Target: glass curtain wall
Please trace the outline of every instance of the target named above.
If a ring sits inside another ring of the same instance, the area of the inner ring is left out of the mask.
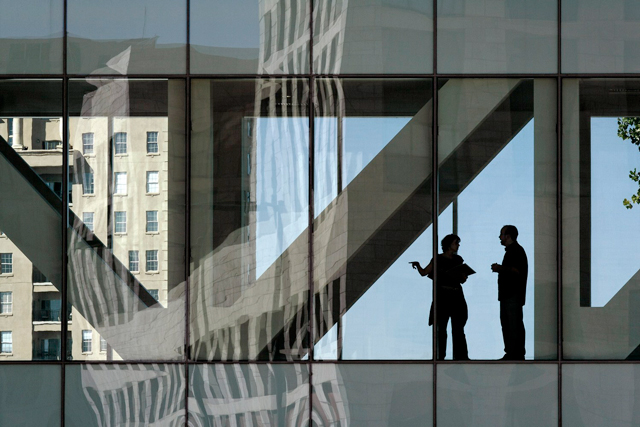
[[[626,0],[494,0],[270,0],[112,1],[107,4],[75,0],[4,4],[0,20],[0,346],[0,425],[101,426],[117,425],[452,426],[634,426],[638,424],[640,335],[638,253],[640,82],[637,4]]]

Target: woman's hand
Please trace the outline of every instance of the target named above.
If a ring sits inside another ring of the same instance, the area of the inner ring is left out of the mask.
[[[417,269],[420,270],[421,268],[419,262],[415,261],[413,261],[408,263],[412,264],[411,265],[413,269]]]

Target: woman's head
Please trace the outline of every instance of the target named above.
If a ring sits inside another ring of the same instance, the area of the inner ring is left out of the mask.
[[[455,243],[459,244],[461,240],[460,237],[454,234],[450,234],[446,236],[441,240],[441,247],[443,252],[445,252],[450,249],[453,244]],[[456,252],[456,250],[453,251]]]

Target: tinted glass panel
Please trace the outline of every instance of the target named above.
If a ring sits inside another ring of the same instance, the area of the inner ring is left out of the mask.
[[[637,30],[640,20],[640,8],[637,2],[629,0],[611,0],[604,2],[597,0],[562,0],[562,71],[570,73],[630,73],[640,71],[640,35]]]
[[[308,294],[309,151],[308,86],[304,80],[274,80],[229,81],[195,80],[192,88],[192,194],[191,217],[192,243],[191,334],[194,357],[200,360],[297,360],[307,354]]]
[[[61,400],[60,393],[60,367],[48,365],[14,365],[0,367],[0,381],[2,385],[0,389],[0,424],[9,426],[32,425],[44,425],[54,427],[60,425]]]
[[[191,72],[196,73],[279,74],[300,74],[309,72],[309,0],[282,0],[269,2],[254,0],[244,0],[229,2],[222,0],[195,0],[190,2],[191,14],[191,25],[190,29],[191,43]]]
[[[563,170],[563,303],[564,357],[572,359],[638,359],[640,355],[640,293],[640,267],[637,244],[640,234],[638,223],[638,194],[640,190],[635,172],[640,160],[637,132],[640,125],[640,100],[637,95],[640,88],[640,80],[595,80],[567,80],[563,82]]]
[[[558,425],[558,398],[557,369],[556,365],[465,365],[439,365],[437,375],[437,420],[438,426],[452,427],[477,425],[503,427],[514,426],[533,427]]]
[[[309,413],[309,365],[287,364],[253,364],[227,365],[190,365],[190,394],[189,415],[191,424],[204,426],[235,425],[304,426],[308,425]]]
[[[0,240],[0,292],[11,293],[10,302],[5,302],[0,322],[0,361],[23,360],[60,360],[61,321],[68,316],[61,308],[62,270],[62,216],[62,187],[63,171],[61,100],[62,81],[37,80],[30,81],[9,80],[0,82]],[[44,141],[56,141],[52,148],[44,145]]]
[[[316,307],[314,333],[316,359],[425,359],[431,357],[431,328],[427,325],[428,309],[432,295],[430,283],[411,267],[412,260],[425,265],[430,256],[432,231],[431,224],[431,131],[432,109],[430,80],[369,80],[321,79],[317,85],[314,154],[314,284]]]
[[[314,73],[382,73],[389,74],[426,73],[431,72],[433,59],[433,24],[432,17],[433,5],[432,1],[400,0],[386,0],[373,2],[361,0],[321,0],[314,3],[313,22],[314,49],[313,54]]]
[[[442,268],[438,267],[439,323],[439,357],[444,357],[446,346],[454,347],[446,351],[447,357],[464,359],[465,331],[469,357],[473,359],[498,359],[507,354],[508,359],[553,359],[557,356],[556,217],[556,88],[554,80],[538,79],[453,79],[440,82],[439,99],[439,161],[440,165],[439,220],[439,240],[452,233],[462,239],[456,253],[463,259],[441,260]],[[464,261],[475,271],[459,289],[464,277],[447,271]],[[499,237],[504,225],[514,225],[517,235],[512,231],[508,240]],[[444,333],[447,323],[451,324],[453,336],[448,341]]]
[[[11,73],[15,74],[62,73],[63,38],[63,0],[56,0],[44,2],[39,0],[23,0],[19,5],[6,1],[1,2],[2,14],[0,18],[0,73],[5,74]]]
[[[562,408],[563,426],[572,427],[580,427],[584,426],[597,427],[614,426],[627,427],[640,425],[640,413],[637,408],[640,404],[640,368],[636,365],[596,365],[592,364],[582,365],[564,364],[562,368]]]
[[[69,131],[70,135],[71,183],[73,205],[69,215],[69,302],[73,305],[72,356],[74,360],[158,360],[182,358],[184,345],[184,246],[185,184],[184,82],[171,80],[72,80],[69,85],[70,105]],[[154,268],[131,272],[128,261],[130,251],[156,254]],[[149,129],[160,129],[159,136],[164,148],[159,156],[146,156],[146,134]],[[147,234],[145,230],[145,214],[146,210],[163,210],[160,233]],[[147,195],[146,182],[148,170],[156,171],[164,180],[159,192]],[[116,155],[116,134],[126,132],[129,141],[126,155]],[[94,330],[91,351],[82,351],[81,330]],[[94,134],[94,149],[92,154],[82,153],[82,134]],[[92,231],[80,220],[83,211],[95,212]],[[99,351],[98,337],[106,339],[108,346],[106,352]],[[157,302],[146,289],[159,289],[161,297]],[[91,177],[93,192],[85,192],[87,175]]]
[[[185,394],[184,367],[179,365],[112,365],[92,364],[67,366],[65,388],[65,425],[81,427],[115,425],[184,425],[185,415]]]
[[[384,426],[433,426],[433,398],[432,365],[366,365],[314,364],[313,369],[313,404],[312,421],[319,426],[367,426],[371,425]]]
[[[541,0],[534,2],[523,0],[500,0],[487,2],[483,0],[438,0],[438,72],[457,73],[557,73],[557,0]]]
[[[186,72],[186,3],[169,0],[144,0],[131,2],[126,0],[112,0],[107,3],[78,0],[68,0],[67,13],[68,38],[67,65],[69,73],[123,74],[145,74],[182,73]]]

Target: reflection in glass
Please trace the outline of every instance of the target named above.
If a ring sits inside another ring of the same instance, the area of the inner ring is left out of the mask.
[[[81,427],[127,425],[157,425],[178,426],[185,425],[185,392],[184,367],[178,364],[170,365],[157,364],[151,365],[141,365],[84,364],[66,366],[65,387],[65,426]]]
[[[259,0],[236,0],[232,2],[220,0],[193,0],[190,4],[190,47],[191,73],[274,74],[300,74],[309,72],[309,0],[269,1]]]
[[[313,395],[312,426],[335,426],[368,425],[393,426],[429,426],[433,424],[433,382],[431,365],[402,365],[314,364],[313,369]]]
[[[8,80],[0,82],[0,293],[0,361],[23,360],[60,360],[61,320],[68,317],[61,311],[61,272],[62,184],[63,170],[61,100],[62,82],[41,80],[27,81]]]
[[[431,119],[432,113],[430,80],[370,80],[318,79],[316,104],[314,170],[315,221],[313,239],[314,257],[315,321],[314,352],[315,359],[425,359],[431,357],[431,334],[427,321],[432,285],[411,268],[410,261],[428,262],[431,250]]]
[[[21,0],[19,4],[3,2],[0,20],[0,74],[61,74],[63,70],[62,66],[63,48],[63,0],[54,0],[44,2],[40,0]]]
[[[640,425],[640,412],[637,407],[640,403],[640,369],[639,365],[619,364],[598,365],[594,364],[563,364],[562,369],[562,425],[568,427],[595,426],[608,426],[631,427]]]
[[[307,354],[308,296],[309,147],[308,108],[308,87],[305,81],[272,79],[231,81],[195,80],[192,89],[192,224],[191,319],[192,355],[199,360],[298,360]]]
[[[0,367],[0,413],[0,426],[29,426],[42,425],[53,427],[60,425],[61,400],[60,393],[60,366],[32,364],[28,365],[7,365]]]
[[[501,304],[498,300],[498,275],[490,270],[493,263],[502,264],[505,251],[499,238],[503,225],[515,225],[519,232],[517,242],[524,248],[528,261],[528,276],[524,309],[526,359],[554,359],[557,353],[556,220],[556,89],[554,80],[480,79],[443,79],[439,95],[439,160],[440,164],[439,195],[439,238],[451,233],[461,236],[461,245],[458,253],[477,274],[471,275],[463,286],[468,308],[466,330],[470,359],[497,359],[503,357],[505,348],[500,318]],[[504,321],[505,326],[512,326],[512,322]]]
[[[313,34],[314,39],[313,56],[314,72],[322,74],[353,73],[399,74],[420,73],[428,73],[432,71],[433,54],[433,18],[433,1],[389,0],[370,2],[355,0],[322,0],[314,2],[313,19],[314,23]]]
[[[438,72],[448,73],[555,73],[557,69],[557,0],[540,0],[533,2],[522,0],[499,0],[488,2],[481,0],[438,0]]]
[[[640,266],[637,247],[640,231],[638,224],[638,205],[630,201],[640,188],[632,178],[633,172],[640,164],[640,154],[634,134],[640,124],[639,80],[573,79],[564,82],[563,129],[563,303],[564,357],[571,359],[640,359]]]
[[[68,72],[82,74],[141,74],[184,73],[186,69],[186,3],[169,0],[143,0],[139,1],[111,0],[107,3],[78,0],[68,0],[67,13],[68,38],[67,57]]]
[[[226,365],[190,365],[190,386],[189,417],[193,425],[211,426],[226,425],[304,426],[308,426],[309,410],[309,365],[287,364],[252,364]]]
[[[73,307],[73,327],[69,327],[71,356],[75,360],[161,360],[182,358],[184,345],[184,238],[185,188],[184,85],[183,81],[86,79],[70,81],[70,109],[69,128],[70,182],[72,203],[69,219],[68,278],[69,302]],[[162,211],[157,233],[145,232],[146,214],[149,210]],[[147,154],[146,141],[148,131],[157,132],[162,151],[152,154]],[[149,171],[153,171],[163,182],[152,194],[147,191]],[[142,268],[140,256],[146,253],[146,268]],[[106,351],[101,351],[100,338],[107,341]],[[158,289],[158,299],[152,296],[147,289]],[[87,150],[87,135],[91,135],[91,150]],[[91,218],[91,224],[84,223],[80,218]],[[128,142],[118,150],[118,142]]]
[[[637,73],[640,69],[640,35],[637,30],[640,22],[640,8],[638,2],[626,0],[610,0],[603,2],[596,0],[562,0],[562,31],[561,35],[562,73]]]
[[[446,427],[471,426],[492,426],[501,427],[520,426],[527,427],[558,426],[558,368],[554,365],[536,365],[530,364],[508,365],[472,365],[456,364],[454,365],[439,365],[437,375],[437,425]]]

